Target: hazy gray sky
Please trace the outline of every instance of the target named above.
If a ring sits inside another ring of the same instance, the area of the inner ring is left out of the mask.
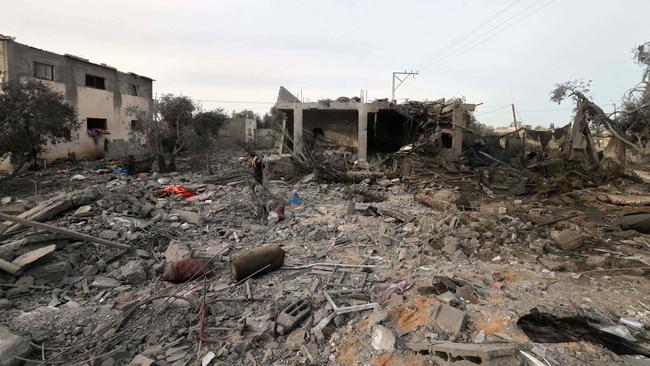
[[[263,114],[276,99],[278,87],[282,85],[310,100],[358,95],[361,89],[367,89],[369,99],[390,97],[392,71],[420,69],[421,75],[408,81],[397,92],[397,98],[424,99],[463,96],[470,102],[481,103],[477,115],[480,121],[497,126],[508,124],[512,119],[508,104],[514,102],[524,122],[535,125],[562,124],[571,117],[570,104],[551,104],[548,96],[555,83],[576,78],[591,79],[593,98],[607,110],[617,103],[625,90],[640,81],[642,69],[631,61],[633,47],[650,39],[650,0],[553,0],[339,1],[195,1],[121,1],[2,1],[0,16],[0,34],[15,36],[17,41],[56,52],[74,54],[155,79],[154,92],[182,94],[201,100],[259,102],[254,104],[203,102],[205,108],[220,106],[229,110],[248,108]],[[466,34],[482,25],[480,29],[463,39]]]

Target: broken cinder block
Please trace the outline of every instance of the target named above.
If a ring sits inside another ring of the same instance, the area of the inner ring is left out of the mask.
[[[451,334],[456,335],[460,334],[464,330],[467,320],[467,313],[446,304],[436,304],[433,309],[432,317],[440,328]]]
[[[470,365],[493,366],[519,366],[527,364],[521,357],[519,350],[523,348],[529,349],[526,345],[507,343],[482,344],[470,343],[458,343],[446,342],[433,344],[429,343],[413,342],[404,344],[408,349],[420,353],[427,353],[431,355],[432,360],[436,365],[447,366],[461,366]]]

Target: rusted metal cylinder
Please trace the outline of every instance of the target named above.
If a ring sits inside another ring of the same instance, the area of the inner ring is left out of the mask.
[[[230,261],[230,271],[231,279],[236,282],[240,281],[254,274],[256,276],[264,274],[279,268],[284,264],[285,252],[279,245],[271,244],[258,247],[241,254]]]

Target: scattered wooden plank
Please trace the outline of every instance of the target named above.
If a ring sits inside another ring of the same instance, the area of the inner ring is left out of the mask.
[[[15,265],[0,258],[0,269],[1,269],[16,276],[20,276],[22,274],[23,270],[19,267]]]
[[[66,211],[89,203],[96,200],[99,196],[97,193],[83,193],[82,194],[70,195],[59,195],[52,198],[17,216],[18,218],[41,222],[47,221]],[[8,223],[2,223],[0,226],[0,234],[9,235],[20,229],[22,225],[11,225]]]
[[[94,243],[127,250],[132,248],[128,245],[119,243],[96,237],[93,236],[75,232],[70,230],[61,228],[51,225],[33,221],[13,216],[0,213],[0,219],[17,223],[24,225],[33,227],[52,232],[63,234],[69,237]]]
[[[387,207],[382,206],[377,208],[377,211],[380,215],[394,218],[401,222],[408,222],[412,221],[415,217],[413,216],[388,207]]]
[[[56,245],[47,245],[49,246],[42,247],[25,253],[21,255],[14,259],[11,263],[19,267],[24,267],[39,260],[40,259],[50,254],[56,250]]]

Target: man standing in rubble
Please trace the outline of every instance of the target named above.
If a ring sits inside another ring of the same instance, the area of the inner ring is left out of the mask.
[[[250,163],[251,163],[252,169],[252,173],[255,180],[257,182],[261,185],[263,185],[263,165],[262,158],[258,157],[255,153],[250,153],[248,158]]]

